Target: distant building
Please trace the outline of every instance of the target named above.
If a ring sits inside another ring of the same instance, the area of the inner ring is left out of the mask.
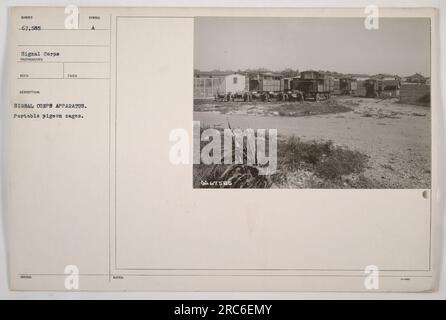
[[[418,73],[416,73],[412,75],[405,78],[405,82],[409,83],[413,83],[426,84],[426,82],[427,78],[426,78],[422,75]]]
[[[366,74],[347,74],[344,76],[349,77],[353,79],[356,79],[358,81],[364,81],[370,78],[370,75]]]
[[[387,74],[378,74],[376,75],[370,78],[372,78],[377,79],[385,81],[391,81],[398,80],[398,82],[401,78],[399,76]]]

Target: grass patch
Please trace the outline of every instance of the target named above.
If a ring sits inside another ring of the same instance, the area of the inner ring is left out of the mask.
[[[201,112],[217,112],[223,114],[240,114],[266,116],[302,117],[317,115],[342,113],[352,111],[353,109],[343,104],[341,104],[334,98],[327,100],[314,102],[312,101],[290,102],[276,101],[267,102],[257,101],[248,102],[236,101],[226,101],[220,102],[205,100],[194,100],[194,111]]]
[[[277,112],[279,116],[295,117],[299,117],[317,115],[342,113],[352,111],[352,108],[340,104],[334,99],[324,101],[312,102],[306,101],[275,105],[272,106],[271,110]]]
[[[194,188],[249,188],[257,189],[270,188],[273,183],[271,177],[259,175],[259,172],[257,168],[253,166],[241,164],[226,165],[222,164],[211,165],[197,164],[193,166],[194,184]]]
[[[417,100],[417,102],[427,104],[431,103],[430,102],[430,93],[428,93],[424,95]]]
[[[258,167],[251,165],[243,164],[223,164],[225,151],[222,148],[221,153],[221,164],[213,164],[209,165],[205,164],[193,164],[193,184],[194,188],[246,188],[257,189],[270,188],[273,182],[270,176],[260,175]],[[245,142],[243,145],[243,161],[247,161],[247,146]],[[235,142],[233,137],[232,146],[232,161],[235,163]],[[223,141],[224,136],[222,128],[213,127],[220,132],[221,138]],[[203,131],[210,128],[209,126],[202,126],[200,129],[200,136],[202,135]],[[266,148],[268,148],[269,143],[268,136],[265,138]],[[202,141],[200,143],[200,150],[205,146],[206,142]]]
[[[253,165],[241,164],[215,164],[211,165],[201,164],[193,164],[193,182],[194,188],[252,188],[259,189],[276,187],[281,188],[373,188],[375,184],[363,175],[368,161],[368,156],[360,152],[343,147],[334,145],[332,141],[303,141],[297,137],[293,136],[286,139],[278,139],[278,146],[277,172],[272,175],[260,175],[257,167]]]

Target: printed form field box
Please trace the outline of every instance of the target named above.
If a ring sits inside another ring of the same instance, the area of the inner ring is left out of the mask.
[[[17,61],[22,62],[38,62],[36,63],[43,62],[109,62],[110,58],[110,50],[108,46],[96,45],[72,45],[60,46],[38,45],[21,45],[17,47]]]
[[[106,79],[110,77],[110,67],[109,63],[64,63],[64,78],[73,79]]]
[[[63,63],[17,63],[17,79],[45,79],[47,78],[52,79],[61,79],[63,76]]]
[[[28,8],[25,15],[15,16],[12,18],[19,30],[28,31],[31,33],[36,32],[50,30],[61,30],[66,29],[66,22],[69,27],[74,25],[74,17],[78,16],[78,30],[105,30],[110,29],[111,19],[111,15],[98,8],[89,8],[87,13],[85,10],[79,10],[76,12],[75,8],[66,12],[66,7],[46,7],[45,11]],[[67,23],[67,19],[70,15],[73,19],[69,19]]]
[[[28,45],[38,45],[45,44],[51,38],[51,45],[57,45],[61,46],[68,45],[109,45],[110,41],[110,30],[80,30],[82,29],[70,30],[46,30],[39,32],[29,32],[21,35],[21,43]]]

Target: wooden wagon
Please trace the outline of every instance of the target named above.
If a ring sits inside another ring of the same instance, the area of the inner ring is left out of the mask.
[[[292,85],[292,89],[302,92],[305,100],[312,99],[316,101],[322,99],[328,99],[333,91],[334,83],[333,77],[324,74],[320,72],[314,71],[305,71],[301,73],[300,77],[293,78]]]

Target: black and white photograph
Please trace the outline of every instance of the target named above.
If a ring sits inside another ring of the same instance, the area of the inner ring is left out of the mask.
[[[417,189],[430,188],[431,182],[431,69],[431,27],[429,18],[380,18],[377,25],[368,27],[363,18],[311,18],[201,17],[194,20],[194,101],[193,108],[194,130],[193,188],[240,188],[379,189]]]

